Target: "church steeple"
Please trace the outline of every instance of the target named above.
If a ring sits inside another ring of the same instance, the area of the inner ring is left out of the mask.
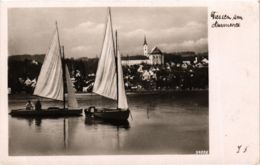
[[[146,40],[146,36],[144,36],[144,42],[143,47],[144,55],[147,56],[148,56],[148,45]]]
[[[146,36],[144,36],[144,44],[142,45],[147,45]]]

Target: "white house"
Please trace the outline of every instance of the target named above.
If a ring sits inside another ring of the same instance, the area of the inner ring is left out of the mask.
[[[148,64],[155,65],[160,65],[164,64],[164,56],[159,48],[155,46],[151,51],[149,55],[148,53],[149,61],[150,63]]]

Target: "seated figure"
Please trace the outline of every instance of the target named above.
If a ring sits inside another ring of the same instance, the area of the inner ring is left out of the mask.
[[[26,103],[26,110],[33,110],[33,106],[30,100]]]
[[[35,104],[35,109],[36,111],[40,111],[41,109],[41,103],[39,99],[38,99],[36,103]]]

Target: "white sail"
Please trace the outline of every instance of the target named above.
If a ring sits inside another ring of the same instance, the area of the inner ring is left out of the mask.
[[[40,72],[34,92],[34,95],[36,95],[57,100],[63,100],[63,91],[64,93],[63,86],[62,66],[60,50],[58,40],[58,35],[57,31],[56,31],[51,43],[50,47],[46,55]]]
[[[119,51],[118,51],[117,55],[118,77],[118,108],[123,109],[128,109],[128,105],[125,89],[123,75],[123,73],[121,61],[121,57]]]
[[[66,82],[67,86],[68,98],[68,107],[74,108],[78,108],[78,103],[76,99],[75,92],[70,77],[69,71],[67,65],[65,66],[66,70],[65,69],[66,73],[65,71],[66,75]]]
[[[128,109],[127,97],[126,96],[123,77],[123,72],[122,68],[121,59],[119,52],[117,54],[117,63],[118,69],[116,73],[115,49],[114,48],[113,33],[110,12],[108,16],[107,22],[104,41],[102,50],[98,65],[95,82],[94,83],[93,92],[94,92],[105,97],[107,97],[116,100],[118,99],[118,108],[125,110]],[[118,76],[117,78],[117,74],[118,72]]]
[[[107,97],[116,100],[117,98],[116,76],[116,70],[115,55],[113,39],[113,34],[111,24],[111,19],[109,15],[108,17],[107,24],[103,46],[97,69],[96,76],[94,84],[93,91],[94,92],[105,97]]]

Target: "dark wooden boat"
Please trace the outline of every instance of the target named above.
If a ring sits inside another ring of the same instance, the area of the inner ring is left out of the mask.
[[[107,125],[116,126],[114,127],[129,129],[130,127],[129,121],[127,120],[109,120],[109,119],[107,120],[99,118],[90,117],[86,117],[85,120],[85,125],[94,125],[98,124],[99,125]]]
[[[89,107],[85,112],[86,116],[92,116],[96,118],[107,120],[116,120],[114,121],[123,120],[127,120],[129,116],[130,112],[128,105],[126,96],[124,83],[122,66],[120,54],[118,50],[117,35],[117,31],[115,31],[115,41],[114,43],[113,33],[112,20],[111,16],[110,7],[108,10],[108,14],[106,27],[102,50],[100,56],[94,84],[93,88],[93,92],[107,98],[117,101],[117,108],[113,109],[107,108],[101,108]]]
[[[86,109],[84,110],[85,114],[85,116],[89,117],[93,117],[110,121],[120,121],[127,120],[129,117],[130,111],[128,110],[112,109],[105,108],[101,109],[98,109],[94,107],[92,107],[87,110]]]
[[[38,111],[34,110],[29,110],[21,109],[13,110],[9,113],[11,116],[18,117],[60,117],[77,116],[81,116],[82,114],[83,109],[68,109],[66,108],[65,110],[61,108],[49,108],[47,109],[43,109]]]

